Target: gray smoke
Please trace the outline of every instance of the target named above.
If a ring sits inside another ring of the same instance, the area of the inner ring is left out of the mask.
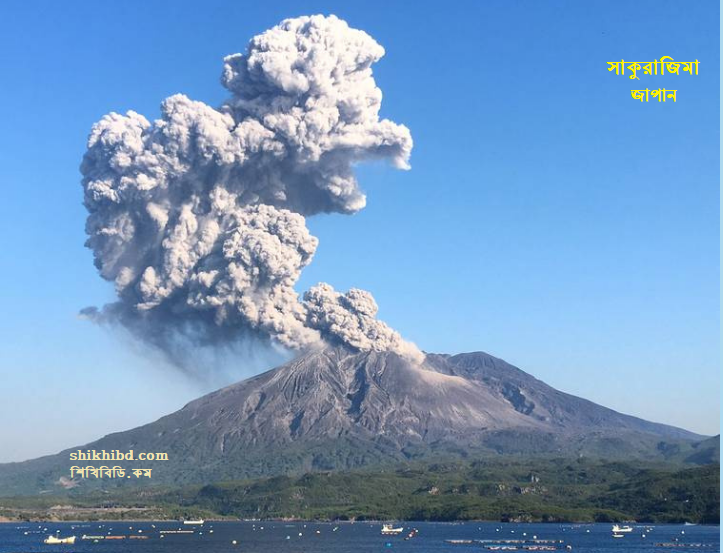
[[[130,110],[126,115],[110,113],[93,126],[81,168],[88,217],[85,230],[101,277],[114,282],[119,300],[100,309],[88,308],[82,312],[97,321],[118,323],[181,363],[178,344],[222,345],[250,337],[266,339],[295,350],[312,346],[322,341],[342,342],[361,350],[393,350],[415,358],[419,351],[376,317],[377,307],[370,293],[355,289],[340,295],[328,284],[318,284],[300,299],[294,288],[302,269],[311,262],[318,243],[305,226],[304,217],[324,212],[354,213],[367,203],[352,172],[356,162],[385,158],[398,168],[407,168],[413,141],[408,128],[378,117],[382,95],[374,82],[371,66],[383,56],[385,50],[363,31],[352,29],[335,15],[291,18],[251,40],[245,53],[226,56],[221,80],[232,96],[217,109],[177,93],[161,104],[161,118],[153,122]]]

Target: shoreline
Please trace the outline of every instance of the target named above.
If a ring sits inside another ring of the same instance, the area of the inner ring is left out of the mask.
[[[572,521],[508,521],[472,519],[443,521],[427,520],[413,520],[395,519],[375,520],[369,519],[352,521],[348,520],[281,519],[248,519],[244,520],[225,518],[204,518],[205,523],[283,523],[292,524],[296,523],[311,524],[383,524],[391,522],[409,524],[447,524],[451,525],[468,524],[534,525],[567,525],[582,526],[609,525],[617,523],[633,525],[643,527],[670,526],[687,526],[720,527],[720,523],[699,523],[691,524],[683,522],[648,522],[628,521],[606,522]],[[182,521],[170,519],[112,519],[78,520],[34,519],[29,520],[11,519],[0,517],[0,524],[28,524],[41,523],[60,524],[133,523],[169,524],[173,523],[182,524]]]

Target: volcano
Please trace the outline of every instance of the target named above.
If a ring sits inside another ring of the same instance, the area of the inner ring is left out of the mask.
[[[420,365],[392,352],[354,351],[343,346],[328,347],[305,354],[281,366],[196,399],[178,411],[149,424],[128,431],[111,434],[92,443],[35,460],[0,465],[0,496],[108,484],[68,478],[70,465],[69,452],[81,449],[168,453],[169,461],[155,462],[123,461],[124,467],[153,467],[153,483],[179,484],[402,463],[420,459],[498,456],[502,455],[575,457],[584,456],[612,459],[693,462],[702,455],[695,449],[706,437],[677,428],[632,417],[557,390],[500,359],[481,352],[454,355],[428,354]]]

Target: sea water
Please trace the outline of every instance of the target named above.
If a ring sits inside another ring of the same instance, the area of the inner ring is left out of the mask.
[[[659,553],[682,552],[720,553],[719,526],[661,525],[632,524],[634,531],[621,538],[612,538],[611,524],[529,524],[468,522],[456,523],[399,522],[394,526],[404,526],[404,532],[398,536],[381,536],[381,523],[360,522],[352,523],[277,522],[207,522],[202,526],[185,526],[177,522],[125,522],[66,523],[0,523],[0,553],[72,552],[117,553],[233,553],[347,553],[393,551],[423,553],[456,552],[506,553],[512,549],[492,550],[487,546],[518,547],[518,553],[527,553],[520,543],[503,543],[518,540],[555,540],[556,551],[566,553],[566,546],[571,546],[573,552],[590,553]],[[49,534],[61,537],[77,536],[75,545],[47,545],[42,542]],[[85,535],[127,535],[123,540],[80,540]],[[450,544],[445,540],[473,540],[472,544]],[[412,528],[419,530],[415,538],[404,540]],[[160,533],[171,530],[193,531],[193,534]],[[130,535],[147,536],[147,539],[131,539]],[[676,547],[659,545],[676,543]]]

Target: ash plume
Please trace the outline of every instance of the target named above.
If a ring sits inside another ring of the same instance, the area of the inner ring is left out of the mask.
[[[109,113],[93,126],[81,168],[88,240],[101,276],[116,285],[117,301],[100,309],[88,308],[81,313],[99,322],[118,323],[177,362],[183,355],[178,344],[222,345],[251,338],[271,341],[287,348],[303,349],[325,341],[341,342],[360,350],[392,350],[411,357],[420,357],[417,349],[376,317],[377,307],[370,293],[355,289],[340,294],[324,282],[310,289],[301,300],[294,287],[304,267],[311,262],[319,241],[307,230],[304,217],[322,213],[355,213],[367,203],[352,170],[357,162],[381,158],[406,170],[413,143],[408,128],[378,117],[382,95],[373,78],[371,66],[384,55],[384,49],[363,31],[355,30],[336,17],[313,16],[288,19],[251,40],[245,53],[226,56],[221,81],[231,96],[217,109],[178,93],[162,102],[160,118],[152,122],[136,112]]]

